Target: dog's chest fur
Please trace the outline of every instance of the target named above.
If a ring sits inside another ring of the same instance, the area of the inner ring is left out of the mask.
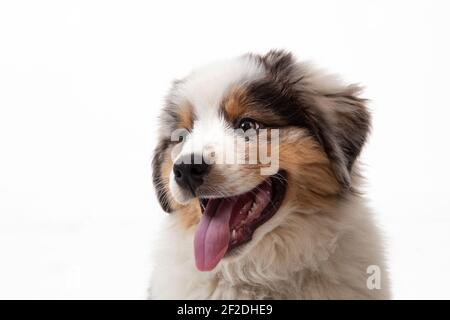
[[[196,270],[193,254],[193,234],[195,227],[188,230],[180,227],[178,213],[168,216],[155,258],[155,264],[150,289],[150,298],[155,299],[335,299],[382,299],[389,298],[389,285],[378,234],[371,217],[371,212],[355,197],[344,203],[332,213],[304,214],[297,212],[289,212],[283,223],[267,234],[247,253],[237,260],[227,259],[223,261],[211,272],[200,272]],[[374,265],[381,269],[381,289],[369,289],[367,285],[368,274],[367,268]]]

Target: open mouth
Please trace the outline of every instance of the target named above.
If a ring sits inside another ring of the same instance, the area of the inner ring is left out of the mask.
[[[197,269],[201,271],[211,271],[229,251],[250,241],[255,230],[261,225],[270,219],[277,211],[281,205],[286,191],[286,173],[280,170],[277,174],[268,178],[254,189],[242,194],[226,198],[219,198],[209,199],[201,198],[202,217],[196,231],[194,241],[195,258]]]

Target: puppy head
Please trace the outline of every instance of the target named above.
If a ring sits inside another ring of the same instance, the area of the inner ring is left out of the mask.
[[[161,116],[160,134],[153,161],[153,177],[159,201],[166,212],[177,211],[186,227],[196,229],[194,245],[197,267],[201,270],[212,270],[224,257],[237,256],[252,248],[268,232],[282,222],[286,215],[295,212],[311,213],[329,208],[351,189],[351,174],[353,165],[361,150],[369,130],[370,118],[362,99],[358,98],[359,88],[355,86],[344,86],[295,60],[291,54],[281,51],[271,51],[266,56],[248,55],[210,65],[195,71],[187,77],[174,83]]]

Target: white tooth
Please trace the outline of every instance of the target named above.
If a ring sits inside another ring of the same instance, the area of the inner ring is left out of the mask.
[[[232,232],[232,239],[235,239],[236,237],[236,230],[233,229]]]

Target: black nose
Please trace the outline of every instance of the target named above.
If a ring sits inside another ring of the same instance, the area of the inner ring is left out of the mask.
[[[194,196],[196,190],[203,182],[203,178],[209,172],[210,167],[204,160],[202,156],[191,154],[192,155],[185,156],[173,166],[173,170],[176,182],[182,187],[187,189],[191,191]]]

